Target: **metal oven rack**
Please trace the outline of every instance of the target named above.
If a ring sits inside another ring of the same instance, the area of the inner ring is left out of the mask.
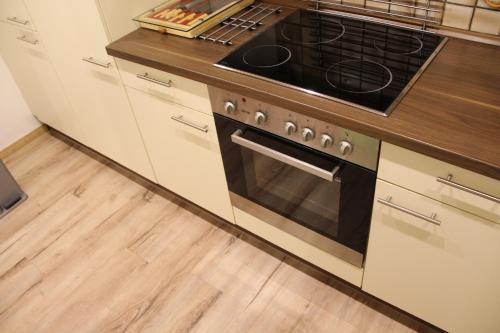
[[[441,25],[444,8],[445,0],[302,0],[310,3],[313,10],[326,12],[330,10],[338,9],[342,8],[359,13],[375,14],[383,16],[387,16],[406,21],[419,25],[421,30],[425,30],[430,25]]]
[[[222,21],[220,25],[198,36],[198,38],[216,43],[220,43],[224,45],[233,45],[233,40],[248,30],[252,31],[256,29],[264,23],[264,20],[273,14],[278,14],[282,12],[282,7],[260,3],[249,6],[232,17],[227,18]]]

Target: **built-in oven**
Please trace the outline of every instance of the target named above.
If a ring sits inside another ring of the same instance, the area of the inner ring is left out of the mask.
[[[301,143],[302,132],[297,124],[295,129],[296,135],[279,135],[272,133],[271,116],[276,124],[286,125],[287,120],[277,120],[277,112],[273,116],[271,108],[261,112],[265,119],[258,119],[258,113],[254,115],[248,108],[237,107],[236,102],[224,101],[225,106],[215,111],[215,121],[229,190],[233,206],[275,227],[346,261],[358,267],[362,267],[367,244],[376,178],[376,172],[337,156],[315,149],[312,135],[306,144]],[[341,143],[336,144],[332,141],[331,150],[341,149]],[[288,119],[291,124],[295,119]]]

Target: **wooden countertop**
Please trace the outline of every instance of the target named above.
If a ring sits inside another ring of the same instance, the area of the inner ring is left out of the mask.
[[[144,29],[138,29],[106,47],[109,55],[135,62],[248,96],[348,128],[500,180],[500,47],[451,38],[389,117],[383,117],[366,111],[248,76],[217,68],[212,65],[257,33],[247,32],[230,47],[195,39],[188,39],[167,35]],[[272,20],[282,19],[291,9],[286,11]]]

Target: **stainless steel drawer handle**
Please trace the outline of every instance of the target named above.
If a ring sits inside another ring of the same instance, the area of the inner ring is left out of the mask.
[[[240,130],[236,130],[231,136],[232,142],[246,148],[258,153],[274,159],[299,169],[308,173],[319,177],[328,181],[333,182],[335,176],[341,168],[337,166],[330,172],[320,168],[316,166],[282,153],[267,147],[246,139],[242,137],[244,131]]]
[[[87,58],[82,58],[83,61],[99,66],[105,68],[109,68],[111,67],[111,63],[110,62],[106,63],[102,62],[97,60],[92,57],[85,57]]]
[[[28,39],[26,35],[24,35],[16,38],[19,40],[33,45],[36,45],[40,42],[37,40],[32,40]]]
[[[166,82],[152,78],[150,77],[148,73],[143,73],[145,74],[137,74],[137,78],[144,80],[160,85],[167,87],[172,87],[172,80],[170,80],[167,82]]]
[[[29,22],[29,20],[26,20],[20,19],[14,16],[15,17],[7,17],[7,20],[13,22],[18,23],[23,25],[27,25]]]
[[[485,193],[471,188],[457,183],[452,181],[454,175],[450,174],[449,174],[447,178],[438,177],[436,180],[439,182],[455,188],[464,191],[478,196],[492,201],[498,203],[500,203],[500,198]]]
[[[170,118],[175,121],[188,126],[196,129],[203,132],[207,133],[208,131],[208,125],[202,126],[195,124],[184,119],[182,115],[178,115],[180,116],[174,116]]]
[[[425,215],[404,207],[398,205],[393,203],[392,201],[392,197],[390,196],[385,199],[378,198],[377,201],[382,204],[403,212],[408,214],[439,226],[441,225],[441,222],[436,218],[438,214],[434,213],[429,216]]]

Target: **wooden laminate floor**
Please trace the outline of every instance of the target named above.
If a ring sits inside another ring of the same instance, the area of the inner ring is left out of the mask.
[[[356,291],[352,288],[267,245],[260,240],[247,236],[213,216],[165,191],[155,190],[145,182],[118,169],[102,158],[88,153],[47,133],[29,144],[4,161],[29,196],[28,200],[0,222],[0,332],[265,332],[397,332],[430,331],[428,327]]]

